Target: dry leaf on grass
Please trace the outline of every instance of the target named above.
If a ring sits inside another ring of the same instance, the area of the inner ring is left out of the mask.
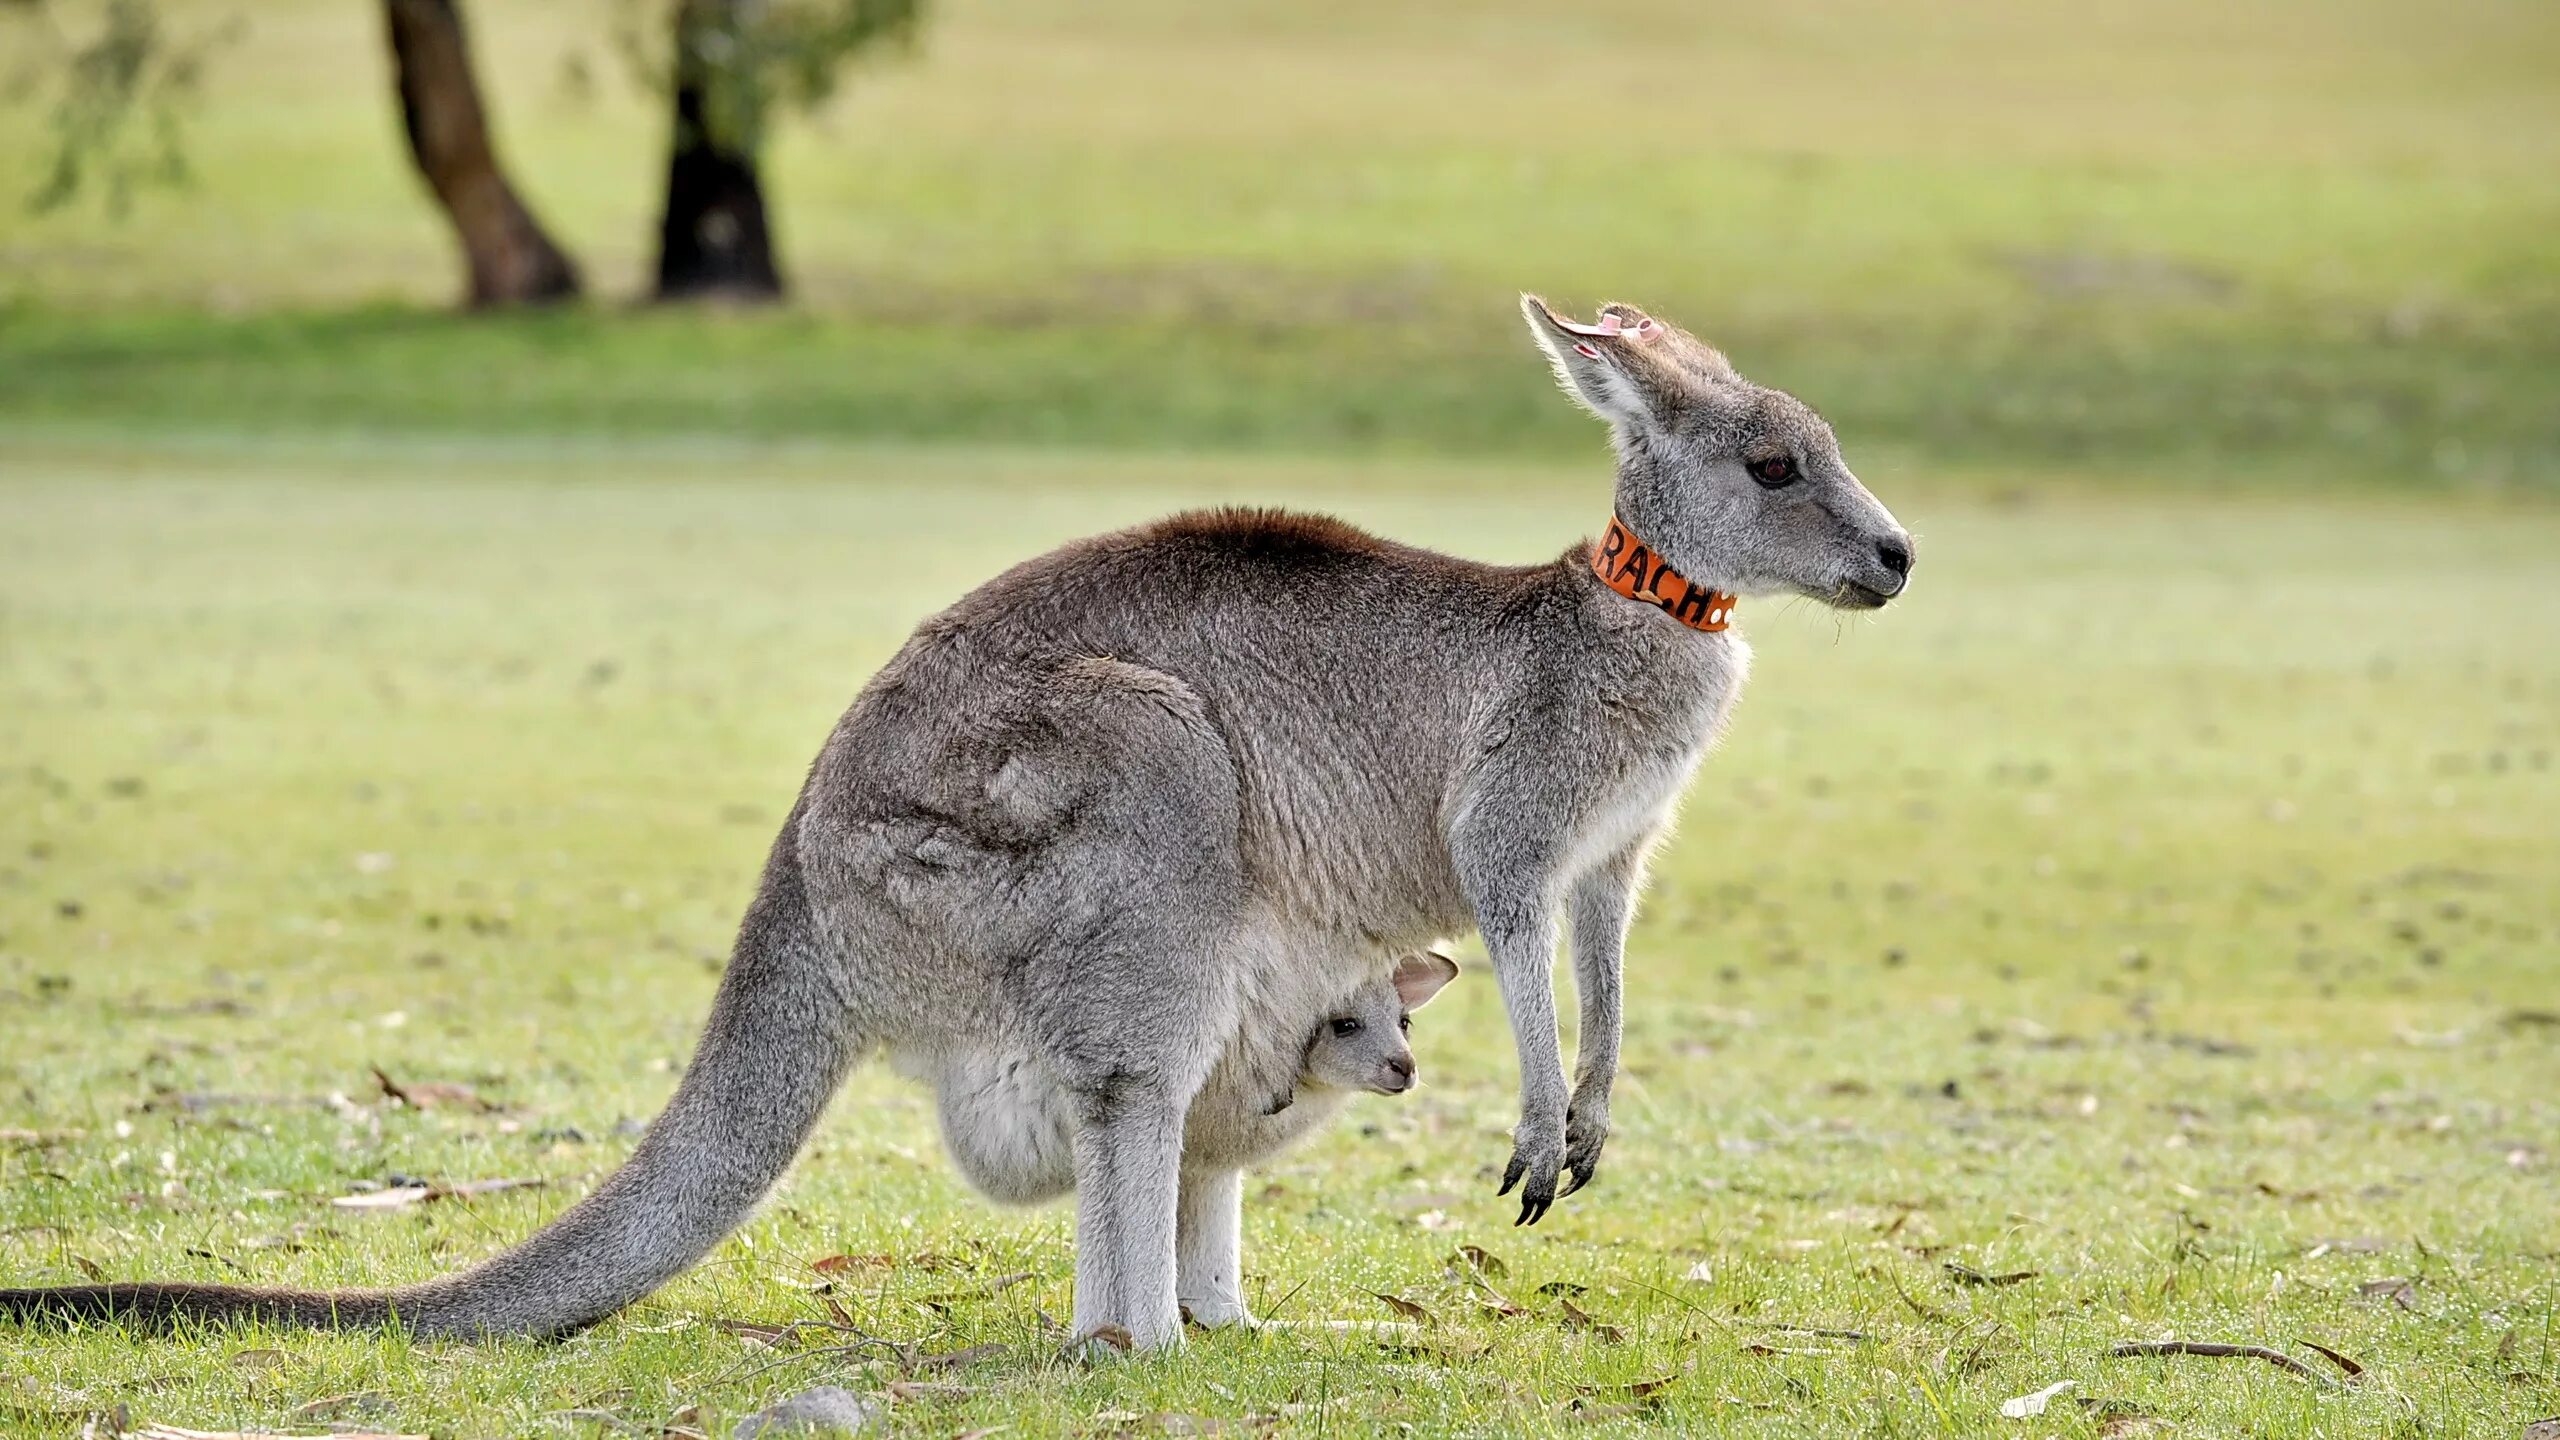
[[[2360,1283],[2357,1288],[2358,1297],[2371,1300],[2385,1300],[2405,1311],[2415,1311],[2414,1292],[2417,1281],[2409,1277],[2389,1277]]]
[[[502,1107],[484,1099],[470,1086],[452,1082],[431,1081],[406,1084],[396,1081],[379,1067],[370,1067],[383,1098],[422,1111],[443,1108],[467,1109],[477,1113],[494,1113]]]
[[[2003,1418],[2022,1419],[2043,1415],[2053,1399],[2076,1387],[2076,1380],[2066,1379],[2054,1383],[2036,1392],[2003,1400],[1998,1411]]]
[[[782,1348],[796,1339],[796,1329],[793,1325],[720,1318],[715,1318],[710,1322],[713,1326],[750,1344],[770,1348]]]
[[[1447,1263],[1453,1272],[1489,1280],[1503,1278],[1508,1274],[1507,1264],[1491,1252],[1478,1245],[1464,1244],[1453,1251]]]
[[[912,1367],[916,1372],[927,1372],[964,1368],[1003,1355],[1009,1347],[999,1342],[990,1342],[952,1352],[917,1357]]]
[[[1436,1317],[1422,1305],[1399,1296],[1380,1292],[1371,1292],[1374,1298],[1385,1304],[1403,1319],[1427,1326],[1437,1324]]]
[[[379,1410],[388,1404],[388,1395],[381,1391],[358,1391],[309,1401],[291,1411],[288,1418],[298,1421],[328,1422],[349,1414]]]
[[[329,1202],[334,1208],[365,1211],[396,1209],[453,1198],[471,1198],[518,1189],[540,1187],[546,1183],[542,1178],[494,1178],[448,1184],[404,1185],[360,1192],[332,1198]]]
[[[1624,1342],[1624,1333],[1619,1327],[1599,1321],[1576,1305],[1570,1297],[1560,1295],[1558,1299],[1567,1328],[1592,1334],[1607,1343],[1615,1344]]]
[[[1531,1314],[1530,1310],[1489,1287],[1485,1287],[1474,1293],[1473,1298],[1479,1307],[1488,1313],[1501,1318],[1515,1318]]]
[[[2531,1422],[2524,1427],[2518,1440],[2560,1440],[2560,1415]]]
[[[1637,1381],[1622,1385],[1584,1385],[1576,1387],[1580,1394],[1597,1399],[1616,1398],[1630,1400],[1641,1400],[1649,1398],[1683,1379],[1685,1372],[1672,1372],[1661,1376]]]
[[[1867,1332],[1852,1329],[1803,1325],[1786,1322],[1754,1322],[1743,1322],[1757,1324],[1774,1331],[1815,1338],[1860,1342],[1868,1341],[1873,1337]]]
[[[2314,1341],[2298,1337],[2299,1342],[2322,1356],[2338,1367],[2350,1382],[2362,1377],[2365,1372],[2363,1365],[2340,1352]]]
[[[2261,1360],[2314,1382],[2328,1383],[2327,1378],[2298,1359],[2266,1346],[2184,1341],[2130,1342],[2115,1345],[2108,1353],[2113,1358],[2159,1357],[2249,1358]]]
[[[2004,1287],[2040,1277],[2042,1271],[2028,1270],[2000,1273],[1987,1273],[1954,1261],[1945,1262],[1945,1270],[1956,1283],[1971,1286]]]

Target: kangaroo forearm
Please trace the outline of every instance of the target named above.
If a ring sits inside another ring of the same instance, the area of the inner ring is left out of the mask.
[[[1631,847],[1577,883],[1572,898],[1572,947],[1580,1020],[1575,1070],[1575,1092],[1605,1100],[1617,1073],[1623,1029],[1623,970],[1625,937],[1631,920],[1640,867],[1638,852]]]
[[[1552,975],[1557,930],[1552,917],[1536,906],[1486,906],[1480,924],[1515,1041],[1524,1110],[1553,1101],[1559,1108],[1566,1090]]]

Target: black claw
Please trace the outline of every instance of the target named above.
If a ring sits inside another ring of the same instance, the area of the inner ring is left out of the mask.
[[[1500,1186],[1497,1192],[1497,1196],[1507,1195],[1520,1181],[1525,1173],[1526,1165],[1516,1156],[1507,1168]]]
[[[1554,1196],[1551,1187],[1541,1187],[1545,1193],[1524,1192],[1520,1218],[1515,1222],[1515,1226],[1535,1225],[1542,1219],[1552,1206]]]

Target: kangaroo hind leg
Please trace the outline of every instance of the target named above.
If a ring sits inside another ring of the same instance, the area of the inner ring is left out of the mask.
[[[1184,1116],[1236,1026],[1236,937],[1243,885],[1238,841],[1239,789],[1228,749],[1187,688],[1163,673],[1111,660],[1086,659],[1065,666],[1047,699],[1054,728],[1036,763],[1072,765],[1080,780],[1078,800],[1014,902],[1038,907],[1042,938],[1016,970],[1016,1002],[1075,1113],[1074,1164],[1078,1189],[1075,1330],[1081,1336],[1115,1326],[1142,1348],[1178,1344],[1177,1223]]]

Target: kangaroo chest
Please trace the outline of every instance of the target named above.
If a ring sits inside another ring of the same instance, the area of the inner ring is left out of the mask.
[[[1724,635],[1705,653],[1680,666],[1639,666],[1601,681],[1584,699],[1590,705],[1588,733],[1607,759],[1588,770],[1564,869],[1568,877],[1583,874],[1629,848],[1642,845],[1662,831],[1704,757],[1723,732],[1749,669],[1750,649],[1738,636]]]

